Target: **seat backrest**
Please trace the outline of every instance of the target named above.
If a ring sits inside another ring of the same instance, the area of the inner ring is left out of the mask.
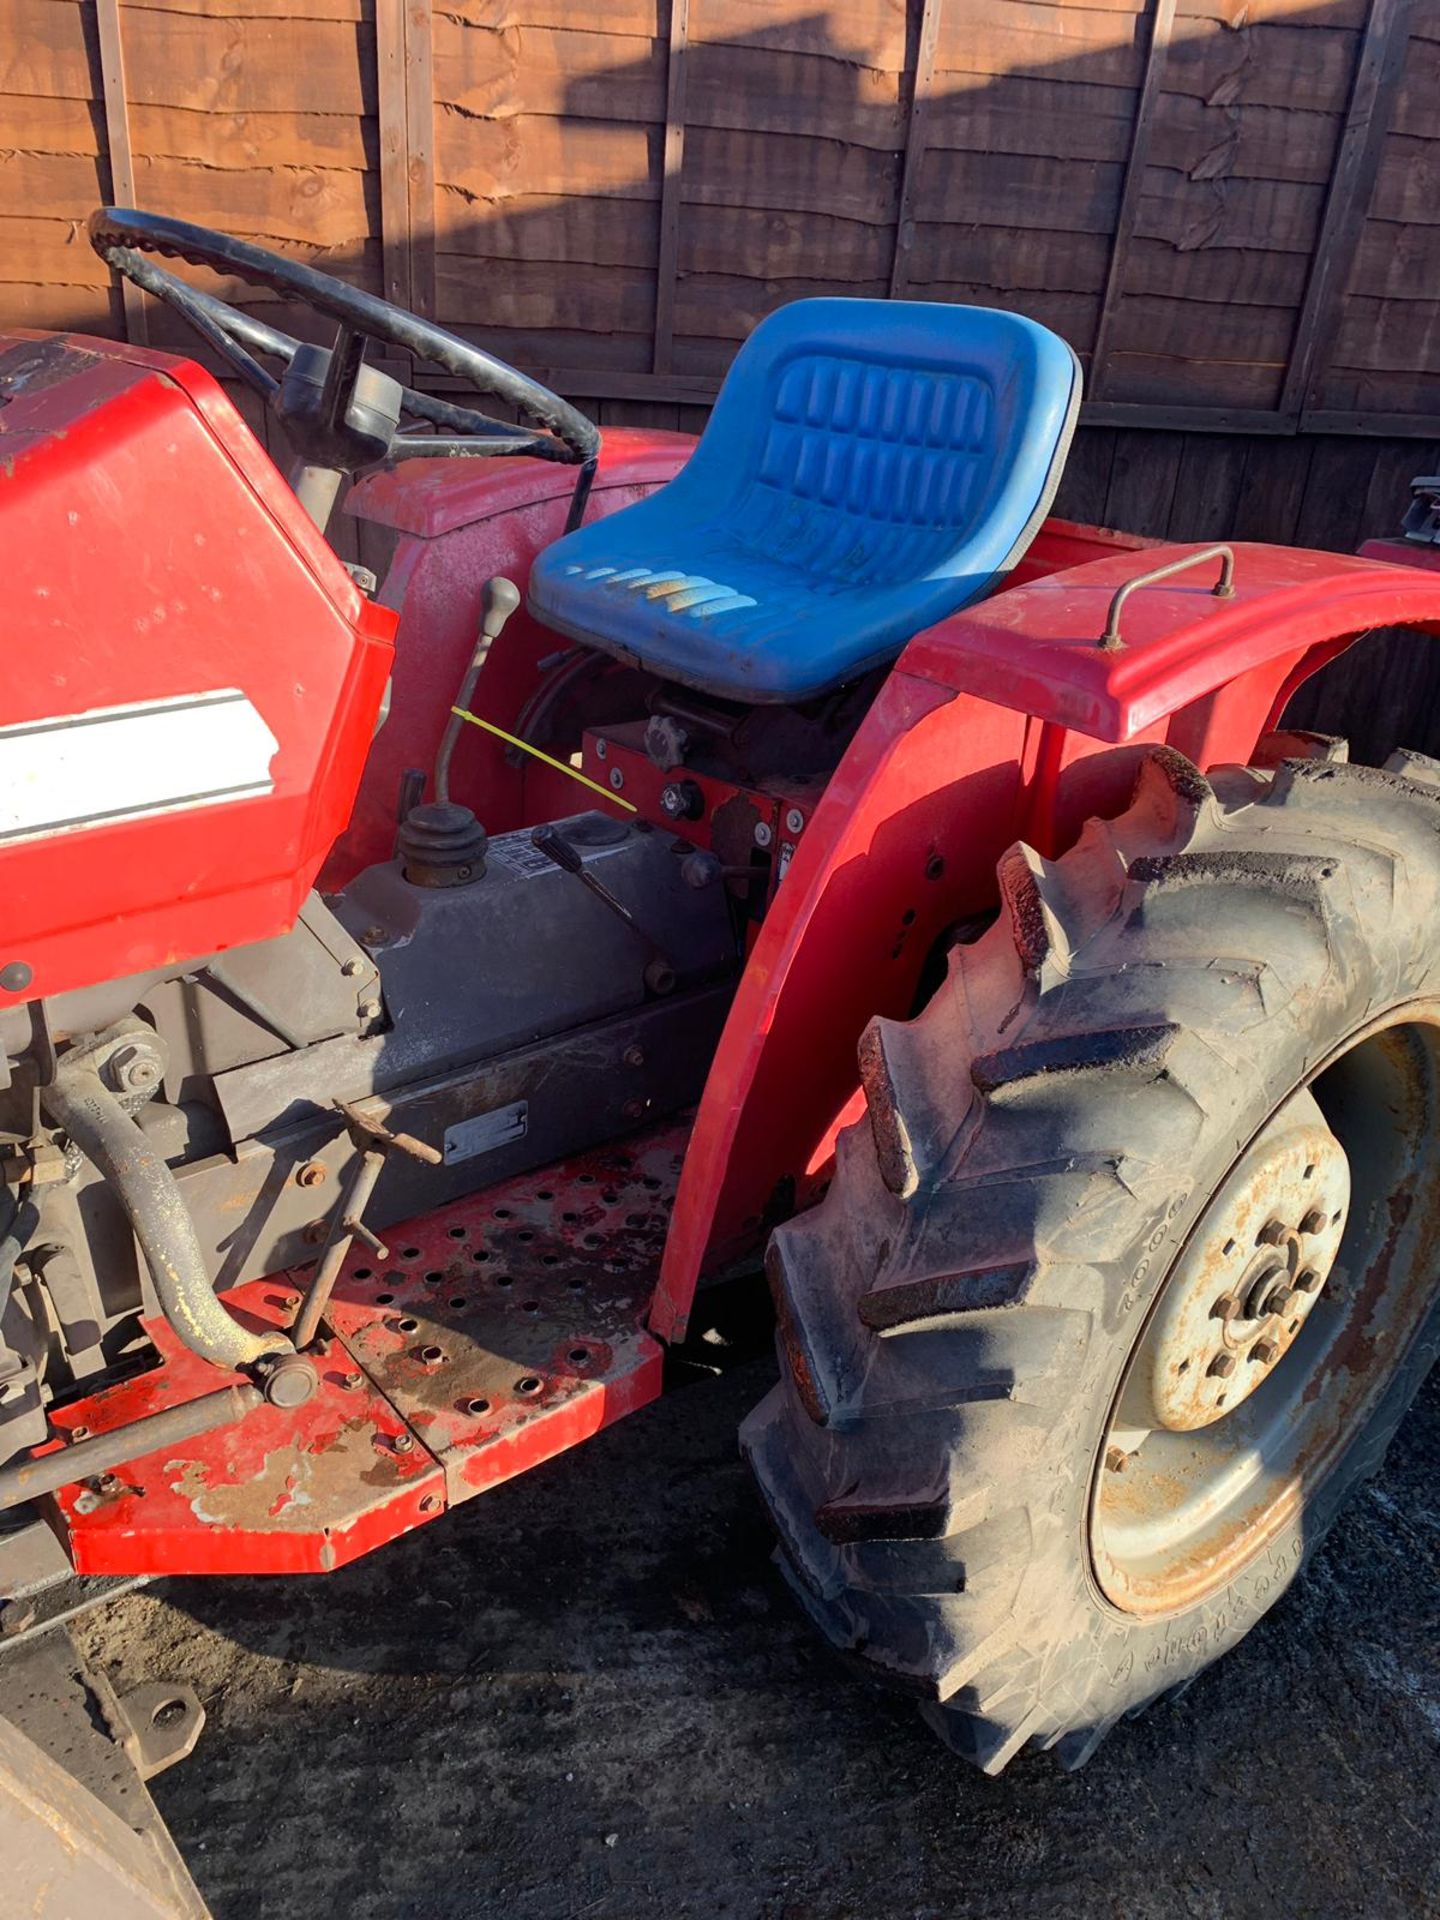
[[[671,488],[686,495],[708,497],[710,522],[723,521],[727,535],[839,592],[974,572],[965,544],[987,521],[998,520],[1026,541],[1050,501],[1073,427],[1080,386],[1078,366],[1067,344],[1034,322],[1006,311],[929,303],[821,298],[794,302],[763,321],[739,351],[695,455]]]

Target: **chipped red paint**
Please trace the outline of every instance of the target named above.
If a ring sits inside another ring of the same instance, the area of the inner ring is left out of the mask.
[[[303,1408],[288,1411],[264,1404],[228,1427],[126,1463],[100,1483],[68,1486],[55,1495],[77,1571],[88,1574],[327,1572],[422,1523],[444,1507],[444,1475],[433,1455],[409,1441],[404,1423],[367,1380],[357,1390],[345,1385],[352,1368],[339,1344],[330,1340],[319,1363],[320,1389]],[[158,1368],[54,1412],[54,1425],[72,1435],[79,1426],[96,1435],[210,1392],[222,1381],[216,1369],[183,1346],[161,1318],[145,1325],[162,1358]],[[295,1293],[282,1279],[251,1282],[223,1296],[233,1313],[250,1324],[289,1325]]]

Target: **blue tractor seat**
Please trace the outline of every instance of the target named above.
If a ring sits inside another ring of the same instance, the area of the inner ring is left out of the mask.
[[[796,301],[761,322],[734,360],[697,448],[678,476],[648,498],[560,539],[538,556],[529,581],[529,609],[549,628],[681,684],[745,704],[804,701],[894,658],[912,635],[993,590],[1024,553],[1053,499],[1078,412],[1081,378],[1074,352],[1047,328],[1007,311],[934,303],[815,297]]]

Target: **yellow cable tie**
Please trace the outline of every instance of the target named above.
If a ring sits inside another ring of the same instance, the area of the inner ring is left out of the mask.
[[[592,780],[586,775],[499,727],[493,723],[457,706],[452,706],[451,712],[462,719],[488,732],[509,745],[537,759],[593,791],[610,802],[632,812],[640,811],[636,805],[618,794]]]

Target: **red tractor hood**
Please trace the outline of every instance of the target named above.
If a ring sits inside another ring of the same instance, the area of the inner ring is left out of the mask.
[[[6,666],[0,684],[0,1006],[186,961],[279,933],[291,924],[328,849],[348,819],[389,671],[395,616],[363,597],[216,382],[193,362],[76,335],[0,334],[0,550],[5,554]]]

